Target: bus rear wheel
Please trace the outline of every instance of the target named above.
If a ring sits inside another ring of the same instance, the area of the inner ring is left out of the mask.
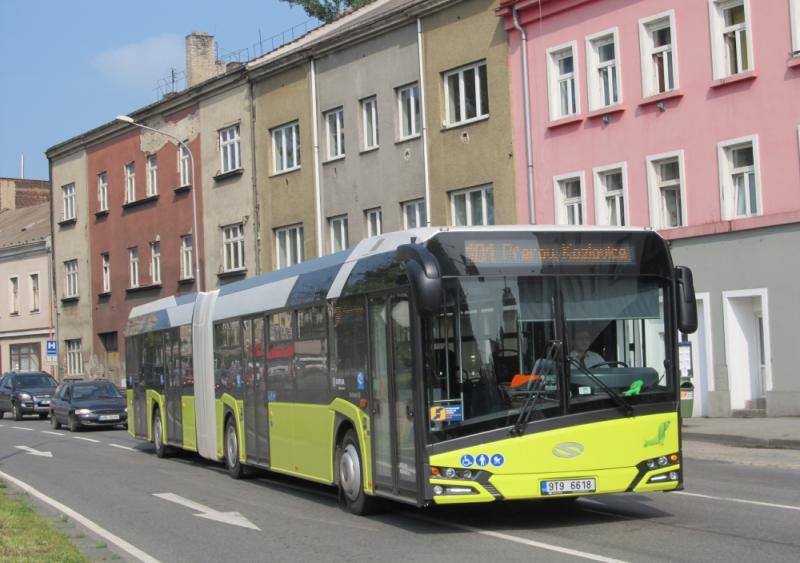
[[[238,435],[233,417],[229,417],[226,424],[225,435],[225,463],[230,476],[235,479],[240,479],[244,474],[244,468],[239,459],[239,448]]]
[[[351,428],[346,433],[341,443],[338,463],[339,473],[339,488],[348,508],[353,514],[364,515],[375,511],[378,500],[364,493],[361,455],[357,434]]]

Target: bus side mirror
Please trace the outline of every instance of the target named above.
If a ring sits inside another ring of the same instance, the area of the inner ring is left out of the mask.
[[[687,267],[678,265],[675,269],[676,287],[677,293],[676,297],[677,301],[678,329],[685,334],[689,334],[694,333],[697,329],[698,324],[697,315],[697,307],[693,282],[693,278],[691,270]]]
[[[402,261],[411,286],[412,298],[420,315],[425,316],[432,316],[440,312],[442,305],[442,282],[438,262],[428,249],[419,244],[407,244],[398,246],[397,255]]]

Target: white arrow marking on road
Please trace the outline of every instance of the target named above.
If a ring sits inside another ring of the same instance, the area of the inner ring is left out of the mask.
[[[73,437],[74,439],[86,441],[94,443],[100,443],[100,441],[98,440],[93,439],[84,437],[74,436]]]
[[[261,531],[260,528],[252,523],[238,512],[220,512],[175,494],[171,493],[161,493],[152,495],[178,504],[199,512],[201,514],[195,514],[195,516],[228,524]]]
[[[115,444],[111,443],[110,446],[113,447],[130,451],[137,451],[133,448],[117,444]]]
[[[53,458],[52,453],[48,451],[49,452],[39,451],[34,449],[27,446],[18,445],[14,447],[21,450],[31,455],[39,456],[44,457],[48,457]]]

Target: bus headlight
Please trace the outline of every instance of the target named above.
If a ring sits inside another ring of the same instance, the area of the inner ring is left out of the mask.
[[[676,453],[667,455],[663,455],[656,458],[647,459],[638,466],[641,468],[646,467],[647,470],[651,470],[665,467],[679,463],[681,457]]]
[[[444,476],[451,479],[456,477],[456,470],[453,468],[446,468],[444,471]]]

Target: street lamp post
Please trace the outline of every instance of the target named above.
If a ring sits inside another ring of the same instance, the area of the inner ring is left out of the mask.
[[[196,194],[197,186],[195,180],[195,165],[192,151],[187,144],[177,137],[164,131],[150,127],[134,121],[130,116],[124,115],[116,116],[116,120],[124,122],[155,133],[160,134],[173,140],[181,147],[185,149],[189,156],[191,169],[193,228],[193,236],[194,272],[198,291],[203,291],[204,287],[204,283],[200,276],[198,247],[199,243],[197,223],[197,217]]]

